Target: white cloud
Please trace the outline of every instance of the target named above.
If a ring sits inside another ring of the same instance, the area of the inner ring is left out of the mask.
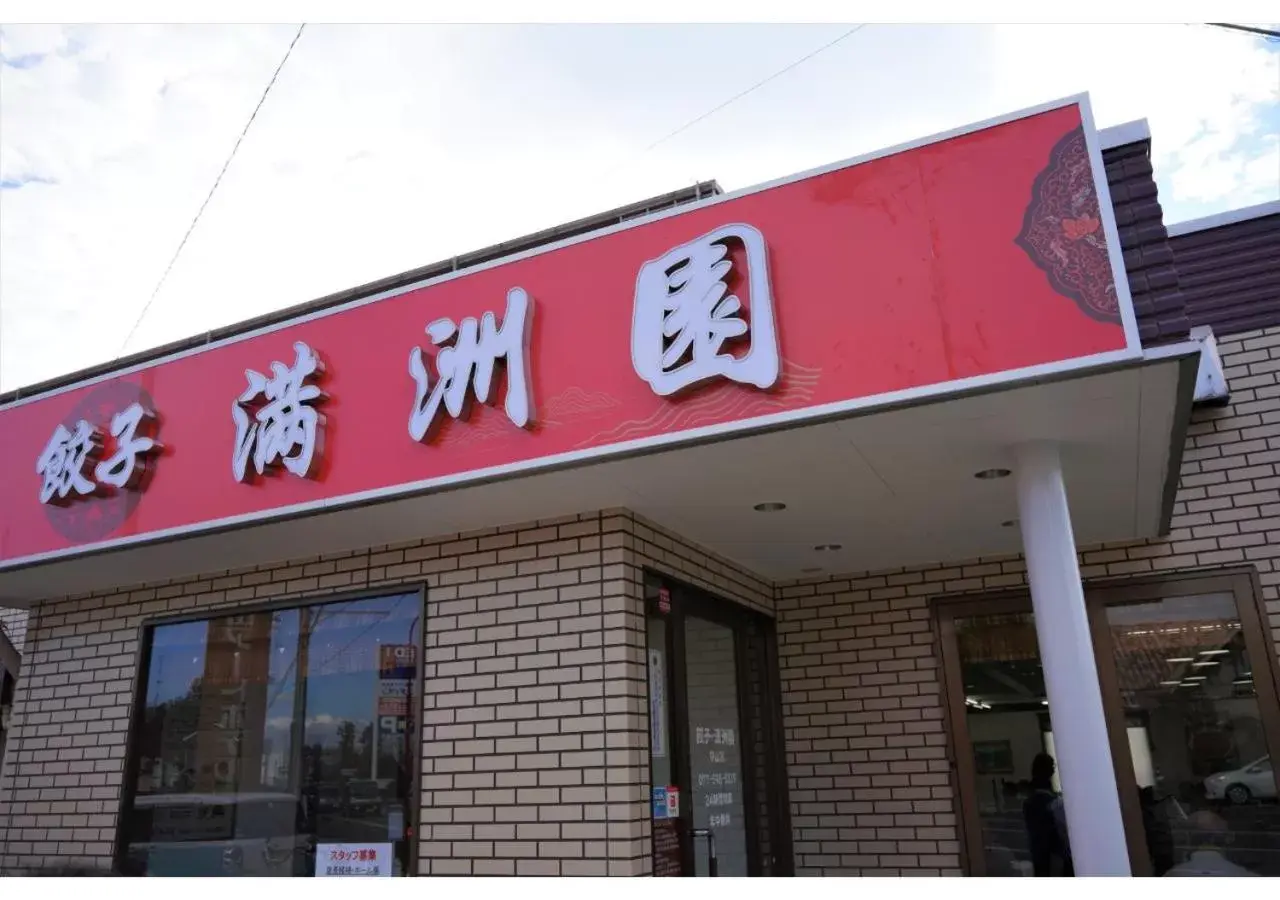
[[[1016,96],[1029,99],[1039,94],[1090,89],[1100,125],[1147,118],[1153,135],[1153,157],[1168,222],[1179,219],[1178,206],[1216,202],[1223,209],[1237,206],[1242,198],[1264,199],[1280,195],[1280,160],[1273,141],[1279,120],[1266,121],[1280,106],[1280,47],[1222,30],[1182,25],[1136,25],[1107,27],[1067,26],[998,29],[991,69],[1018,84]]]
[[[1082,90],[1091,90],[1100,126],[1148,117],[1169,220],[1280,194],[1274,135],[1266,135],[1263,114],[1276,105],[1280,55],[1241,35],[1183,26],[934,28],[871,26],[648,153],[637,151],[848,29],[841,26],[471,28],[309,26],[130,349],[137,350],[312,298],[705,178],[740,187]],[[294,27],[172,26],[22,27],[5,27],[0,54],[27,67],[0,66],[0,181],[43,180],[0,192],[0,384],[9,389],[112,358],[153,288],[292,36]]]

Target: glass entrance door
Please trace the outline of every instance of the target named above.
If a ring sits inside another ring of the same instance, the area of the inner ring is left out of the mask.
[[[1272,647],[1248,572],[1180,576],[1086,588],[1086,600],[1132,870],[1135,875],[1280,875],[1280,808],[1272,758],[1280,744],[1280,714]],[[969,872],[978,875],[1070,875],[1070,838],[1059,810],[1062,788],[1056,772],[1054,733],[1039,660],[1039,639],[1028,597],[1010,597],[942,602],[939,616],[956,777],[959,790]]]
[[[716,851],[718,875],[743,876],[748,874],[743,788],[744,784],[734,629],[690,615],[685,620],[684,658],[687,677],[684,730],[692,737],[689,755],[692,824],[695,830],[694,875],[710,874],[710,851]]]
[[[648,638],[649,696],[654,875],[733,876],[790,874],[790,853],[784,835],[786,826],[773,626],[768,618],[655,576],[645,580],[649,606]]]
[[[1126,720],[1130,765],[1120,786],[1142,813],[1143,862],[1153,875],[1280,876],[1280,808],[1270,754],[1277,736],[1277,711],[1265,654],[1270,650],[1241,614],[1249,612],[1226,581],[1204,583],[1221,589],[1182,593],[1176,584],[1162,591],[1117,592],[1105,609],[1105,628],[1113,653],[1099,664],[1105,681],[1112,682]]]
[[[971,789],[973,828],[970,833],[970,852],[987,876],[1071,875],[1069,840],[1064,817],[1058,814],[1057,803],[1061,788],[1057,777],[1051,721],[1033,615],[1029,612],[1009,610],[948,618],[947,632],[957,651],[952,661],[963,692],[955,707],[971,750],[956,766]]]

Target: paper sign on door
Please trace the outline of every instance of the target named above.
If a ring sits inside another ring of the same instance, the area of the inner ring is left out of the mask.
[[[317,844],[315,877],[386,876],[392,876],[392,843],[362,843]]]
[[[649,712],[651,735],[651,755],[655,758],[663,758],[667,755],[666,744],[666,719],[665,674],[664,653],[659,650],[650,650],[648,654],[649,686],[649,695],[650,705]]]
[[[675,819],[680,817],[679,798],[679,788],[675,786],[666,786],[662,787],[653,787],[652,792],[652,816],[654,820]]]

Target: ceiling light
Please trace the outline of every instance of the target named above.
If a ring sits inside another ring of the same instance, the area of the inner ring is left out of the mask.
[[[1250,677],[1246,677],[1242,678],[1238,678],[1232,682],[1234,685],[1238,685],[1251,684],[1253,679]]]
[[[827,543],[825,544],[821,544],[815,545],[814,550],[820,552],[834,552],[843,549],[842,545],[837,543]]]
[[[1192,668],[1202,668],[1218,666],[1220,663],[1216,661],[1208,660],[1203,660],[1192,663]]]
[[[775,512],[784,510],[788,507],[785,503],[777,502],[764,502],[754,505],[753,509],[758,512]]]
[[[1001,479],[1007,477],[1011,474],[1010,470],[1003,468],[991,468],[975,472],[974,477],[981,480],[986,480]]]
[[[1185,676],[1182,681],[1189,682],[1196,682],[1203,681],[1207,680],[1207,676],[1195,675]]]
[[[1166,686],[1177,686],[1183,683],[1179,680],[1167,680],[1165,681],[1161,681],[1159,685]]]
[[[1228,654],[1232,651],[1224,648],[1222,649],[1213,649],[1200,651],[1200,655],[1205,656],[1212,656]]]
[[[1001,523],[1001,527],[1009,528],[1017,526],[1019,523],[1019,519],[1009,519],[1011,520],[1006,520]]]
[[[1168,658],[1167,661],[1172,664],[1189,663],[1195,662],[1194,657],[1177,657],[1175,658]]]
[[[1047,699],[1043,699],[1040,701],[1042,706],[1047,706],[1049,705],[1049,701]]]

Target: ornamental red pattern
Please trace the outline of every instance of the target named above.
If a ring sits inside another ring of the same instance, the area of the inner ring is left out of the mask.
[[[1052,149],[1047,167],[1039,173],[1033,185],[1031,201],[1026,209],[1023,225],[1016,241],[1035,265],[1044,271],[1055,291],[1073,300],[1085,315],[1102,322],[1120,323],[1121,319],[1113,275],[1100,215],[1099,204],[1083,129],[1078,126],[1063,136]]]

